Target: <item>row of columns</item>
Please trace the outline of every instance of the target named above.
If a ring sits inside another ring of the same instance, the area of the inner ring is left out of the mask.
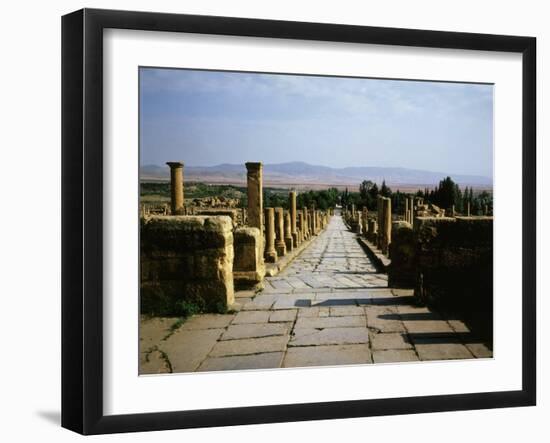
[[[317,235],[328,221],[328,216],[313,208],[297,210],[295,190],[289,193],[289,211],[286,212],[281,208],[263,208],[263,166],[261,162],[246,162],[247,174],[247,192],[248,202],[246,214],[247,225],[259,229],[261,238],[265,238],[264,248],[266,261],[275,261],[278,256],[283,256],[294,248],[313,235]],[[166,162],[170,169],[171,195],[171,214],[176,215],[185,214],[183,174],[184,162]]]
[[[265,261],[275,262],[279,256],[284,256],[287,252],[291,251],[305,240],[318,233],[328,220],[326,216],[313,208],[298,210],[296,202],[297,195],[295,191],[289,191],[289,210],[285,211],[281,208],[263,208],[263,166],[261,162],[249,162],[245,165],[247,169],[247,191],[248,201],[247,214],[249,226],[258,228],[265,239],[264,250]]]

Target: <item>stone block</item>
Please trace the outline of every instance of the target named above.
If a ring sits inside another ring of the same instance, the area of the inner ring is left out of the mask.
[[[254,287],[261,283],[266,273],[263,257],[263,241],[259,228],[243,227],[235,230],[233,234],[234,238],[234,252],[233,275],[236,287]]]
[[[153,216],[144,221],[141,226],[140,251],[141,281],[140,301],[142,313],[148,313],[180,315],[177,309],[185,304],[192,304],[197,308],[206,312],[223,312],[234,300],[233,261],[234,257],[232,223],[230,217],[220,216],[207,217],[203,216]]]

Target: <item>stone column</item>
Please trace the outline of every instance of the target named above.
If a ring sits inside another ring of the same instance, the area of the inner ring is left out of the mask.
[[[265,211],[265,260],[272,263],[277,261],[277,252],[275,248],[275,229],[274,208],[266,208]]]
[[[389,246],[391,242],[391,229],[392,225],[391,214],[391,198],[384,198],[382,208],[383,206],[382,221],[383,221],[382,228],[382,252],[387,255],[389,250]]]
[[[302,210],[303,222],[302,227],[304,241],[305,240],[309,238],[309,231],[308,226],[309,228],[308,221],[308,215],[307,208],[303,208]]]
[[[275,247],[277,251],[278,256],[284,256],[286,253],[286,246],[284,236],[284,217],[283,208],[277,207],[275,210],[275,226],[276,236]]]
[[[183,214],[184,202],[184,191],[183,172],[183,168],[184,164],[181,162],[169,162],[165,163],[170,167],[171,191],[171,215],[179,215]]]
[[[407,222],[409,222],[409,202],[407,197],[405,197],[405,205],[404,216],[404,220]]]
[[[376,244],[379,249],[382,249],[382,228],[383,224],[382,219],[382,209],[383,204],[382,201],[383,197],[379,196],[377,196],[377,221],[378,231],[377,240]]]
[[[293,239],[294,246],[298,246],[300,242],[299,235],[297,229],[297,221],[296,198],[296,192],[292,190],[289,194],[289,199],[291,226],[291,235]]]
[[[247,216],[247,220],[248,226],[255,227],[260,230],[260,237],[263,238],[263,187],[263,166],[261,162],[246,162],[247,174],[247,195],[248,199]]]
[[[451,214],[453,218],[454,217],[456,213],[455,209],[455,205],[453,203],[452,207],[451,212],[452,210]]]
[[[362,212],[362,226],[363,230],[362,233],[365,237],[367,235],[368,231],[368,211],[367,207],[363,207]]]
[[[311,210],[310,208],[310,227],[311,235],[317,235],[316,220],[314,205]]]
[[[369,241],[375,241],[377,236],[377,223],[375,219],[372,218],[368,220],[368,237]]]
[[[468,200],[467,205],[467,211],[466,215],[469,216],[471,215],[470,208],[470,203]]]
[[[294,237],[292,234],[292,229],[291,216],[290,212],[285,212],[284,217],[284,223],[285,239],[286,249],[288,253],[294,249],[294,238],[297,238],[297,234],[296,232]]]

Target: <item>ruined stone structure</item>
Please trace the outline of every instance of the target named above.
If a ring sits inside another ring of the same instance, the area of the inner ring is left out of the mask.
[[[291,252],[294,248],[294,240],[291,231],[292,230],[291,225],[291,215],[288,211],[284,213],[284,236],[286,248],[287,252]]]
[[[366,237],[368,234],[368,211],[367,207],[363,207],[362,212],[362,234]]]
[[[183,170],[184,164],[181,162],[167,162],[167,164],[170,168],[171,197],[171,215],[179,215],[183,214],[184,202],[184,193]]]
[[[290,191],[289,196],[290,217],[291,225],[291,235],[293,240],[293,244],[297,247],[301,243],[301,239],[297,229],[297,224],[298,220],[296,204],[296,191]]]
[[[391,242],[391,226],[392,222],[391,211],[391,199],[386,197],[378,197],[378,204],[379,205],[378,212],[378,239],[377,244],[384,254],[388,254],[388,249]]]
[[[257,228],[247,227],[241,227],[234,230],[234,254],[233,273],[235,286],[241,288],[260,287],[265,274],[265,268],[263,256],[263,241],[260,232]]]
[[[263,215],[263,166],[261,162],[246,162],[247,174],[247,191],[248,205],[247,212],[248,226],[257,228],[260,230],[261,238],[263,237],[264,224],[262,219]]]
[[[202,310],[214,312],[223,312],[234,300],[233,261],[234,257],[232,224],[229,217],[181,216],[166,217],[162,216],[152,216],[141,221],[140,257],[141,287],[140,297],[142,313],[172,314],[177,313],[181,303],[191,304]]]
[[[275,207],[275,230],[276,236],[275,247],[277,251],[278,256],[284,256],[286,253],[286,247],[284,231],[284,213],[282,207]]]
[[[265,257],[265,261],[272,263],[277,261],[277,251],[275,248],[275,221],[274,208],[265,208],[265,251],[264,253]]]
[[[391,263],[388,270],[389,285],[399,287],[414,287],[416,296],[420,301],[458,314],[486,336],[492,339],[493,278],[493,217],[416,217],[414,228],[401,224],[394,224],[394,237],[390,246]]]

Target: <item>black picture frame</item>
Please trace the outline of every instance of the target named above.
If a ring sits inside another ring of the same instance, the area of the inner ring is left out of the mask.
[[[526,37],[418,30],[222,17],[85,9],[63,16],[62,21],[62,426],[83,434],[96,434],[343,418],[525,406],[536,405],[536,38]],[[103,30],[109,28],[308,40],[509,52],[522,54],[523,83],[522,112],[523,205],[522,210],[522,390],[512,391],[299,404],[290,404],[107,416],[103,412],[103,336],[102,332],[103,196],[103,95]]]

